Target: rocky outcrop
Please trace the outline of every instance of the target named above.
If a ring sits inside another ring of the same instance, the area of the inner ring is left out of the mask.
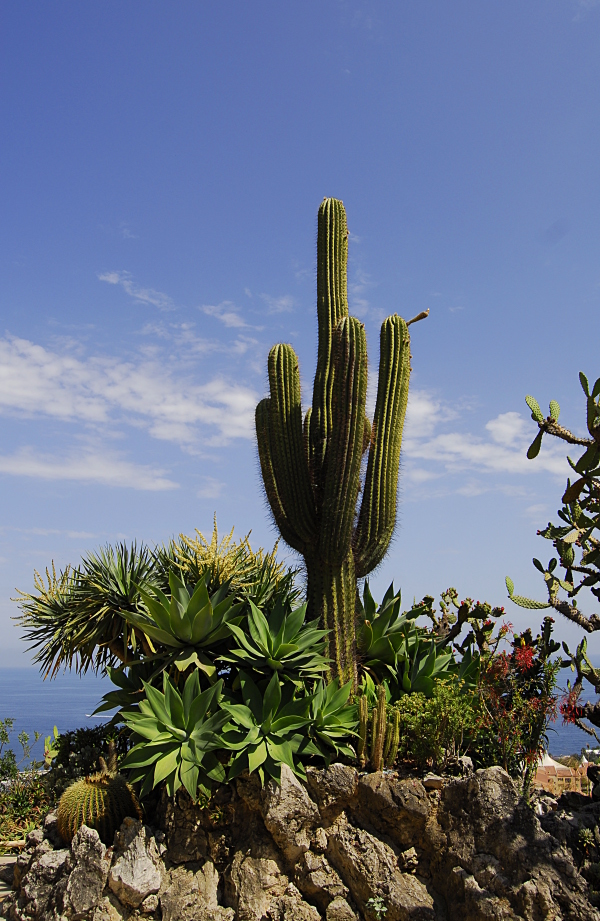
[[[360,776],[353,767],[335,763],[325,770],[309,769],[305,785],[284,767],[281,786],[269,782],[263,790],[256,776],[238,777],[235,783],[216,789],[208,807],[195,806],[181,790],[174,802],[163,796],[153,828],[127,818],[108,849],[95,832],[83,826],[68,849],[61,846],[52,816],[28,838],[28,847],[15,866],[15,892],[4,901],[2,915],[12,921],[232,921],[536,921],[600,921],[600,912],[590,903],[588,884],[580,872],[579,831],[599,824],[600,803],[581,798],[535,809],[522,802],[508,774],[496,767],[430,785],[388,772]]]

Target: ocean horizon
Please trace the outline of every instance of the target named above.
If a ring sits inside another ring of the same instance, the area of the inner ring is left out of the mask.
[[[90,727],[109,720],[110,714],[104,713],[94,717],[93,712],[100,703],[102,696],[115,687],[107,677],[103,678],[89,673],[81,677],[69,672],[59,674],[54,678],[44,680],[36,669],[31,667],[0,668],[0,719],[13,718],[15,722],[11,744],[17,756],[20,749],[16,735],[24,730],[33,741],[34,731],[41,733],[41,738],[32,748],[32,756],[39,760],[43,754],[43,739],[51,734],[55,725],[61,733],[86,726]],[[578,754],[584,749],[597,747],[595,739],[573,725],[563,725],[560,718],[549,727],[549,752],[555,756]]]

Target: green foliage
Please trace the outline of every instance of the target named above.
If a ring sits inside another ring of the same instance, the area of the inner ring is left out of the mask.
[[[301,744],[299,751],[300,755],[315,755],[324,760],[327,766],[333,757],[344,756],[354,760],[356,752],[348,740],[355,735],[358,722],[356,706],[348,705],[351,689],[350,682],[340,688],[338,680],[334,680],[328,683],[322,680],[317,683],[310,701],[309,720],[306,728],[307,738]]]
[[[388,910],[384,900],[381,896],[376,896],[368,899],[366,903],[366,907],[374,916],[377,921],[383,921]]]
[[[552,608],[589,633],[600,630],[600,615],[595,613],[586,616],[578,605],[577,595],[588,590],[595,599],[600,599],[600,377],[591,388],[586,376],[581,372],[579,377],[586,402],[586,423],[589,437],[580,437],[557,423],[560,411],[557,401],[551,401],[548,419],[535,411],[537,404],[531,397],[525,398],[539,431],[528,453],[529,458],[535,456],[544,435],[553,436],[570,445],[578,446],[584,449],[578,459],[566,458],[576,477],[568,480],[562,498],[562,507],[558,512],[559,524],[550,523],[537,534],[552,542],[556,554],[545,567],[537,558],[532,561],[544,578],[548,601],[537,601],[514,594],[514,582],[507,576],[506,581],[509,599],[521,607],[531,609]],[[588,655],[585,637],[573,652],[563,643],[566,656],[562,666],[570,666],[576,677],[560,709],[565,720],[576,724],[600,740],[592,726],[600,727],[600,703],[580,703],[584,682],[588,682],[596,693],[600,693],[600,669],[593,667]]]
[[[273,672],[297,682],[321,676],[328,661],[322,656],[327,631],[318,629],[318,621],[305,623],[306,604],[289,613],[283,603],[276,605],[268,619],[251,601],[247,622],[248,633],[232,623],[230,629],[239,646],[231,648],[220,655],[220,660],[247,671],[254,671],[270,676]]]
[[[364,326],[348,314],[347,287],[348,230],[343,202],[325,198],[318,212],[317,277],[318,352],[311,407],[303,421],[298,358],[290,345],[276,345],[270,350],[268,364],[270,396],[259,403],[256,410],[256,429],[263,483],[273,516],[283,539],[305,558],[308,582],[307,594],[310,614],[329,632],[327,639],[331,674],[356,685],[357,669],[354,609],[357,579],[370,573],[385,557],[395,524],[398,470],[410,372],[410,340],[407,323],[396,315],[385,320],[381,330],[379,380],[373,425],[366,417],[367,350]],[[360,508],[356,505],[361,489],[361,467],[365,453],[367,457]]]
[[[357,617],[359,621],[358,644],[362,668],[388,684],[394,700],[404,693],[423,693],[431,697],[435,683],[455,675],[468,686],[476,686],[479,664],[478,656],[468,647],[464,649],[460,665],[456,661],[443,630],[432,631],[416,624],[416,619],[422,615],[433,617],[432,598],[428,596],[408,612],[400,613],[401,595],[390,585],[379,608],[374,601],[366,580],[363,593],[363,603],[357,602]],[[477,622],[481,613],[468,610],[469,618],[465,617],[461,622]],[[443,596],[452,599],[451,589]]]
[[[129,664],[152,654],[145,635],[127,622],[126,614],[139,614],[141,600],[139,589],[169,591],[169,574],[174,570],[185,585],[196,585],[203,577],[210,596],[228,584],[235,603],[253,601],[267,611],[280,600],[294,603],[300,594],[294,584],[295,572],[276,560],[276,548],[269,553],[251,550],[248,538],[234,543],[232,532],[219,541],[215,522],[211,540],[207,541],[199,531],[194,538],[182,536],[166,546],[150,549],[144,545],[106,547],[83,558],[78,567],[68,567],[57,574],[53,564],[44,577],[34,573],[35,593],[19,592],[21,615],[17,618],[36,661],[45,675],[55,675],[63,666],[82,672],[103,670]],[[173,648],[159,644],[155,652],[169,654]]]
[[[141,818],[142,813],[134,791],[122,775],[102,772],[80,779],[69,786],[62,795],[57,810],[57,824],[58,830],[65,844],[69,844],[78,830],[83,824],[97,831],[102,841],[107,845],[112,845],[115,833],[126,817]]]
[[[151,647],[150,651],[155,657],[165,659],[161,667],[168,668],[172,663],[179,671],[184,671],[193,664],[211,679],[215,678],[216,670],[213,660],[206,655],[205,649],[219,645],[229,636],[231,627],[241,622],[243,603],[233,604],[234,596],[228,593],[228,584],[223,584],[210,598],[207,590],[205,575],[200,579],[191,595],[183,581],[172,571],[169,575],[170,596],[165,595],[157,586],[147,592],[140,587],[139,592],[145,611],[125,612],[123,617],[149,641],[165,647],[168,652],[158,653]]]
[[[482,709],[473,751],[474,759],[482,766],[499,763],[514,777],[522,780],[525,794],[529,789],[540,756],[548,744],[547,732],[550,722],[555,718],[557,699],[555,693],[556,678],[561,665],[560,660],[551,658],[560,647],[552,638],[553,620],[547,616],[543,622],[541,631],[534,639],[530,629],[513,636],[511,651],[498,653],[496,648],[484,659],[479,692],[479,698]]]
[[[52,799],[57,799],[72,781],[100,771],[100,759],[107,756],[110,746],[114,745],[117,758],[122,759],[128,751],[130,737],[111,722],[58,734],[51,743],[53,752],[49,769],[43,780]]]
[[[436,770],[442,770],[460,755],[466,753],[469,749],[478,724],[478,697],[476,692],[465,690],[455,678],[436,683],[432,696],[428,698],[421,694],[404,695],[395,705],[399,721],[399,759],[415,763],[421,769],[431,767]]]
[[[14,730],[14,719],[6,718],[0,721],[0,781],[13,781],[18,775],[20,770],[36,770],[39,765],[35,762],[30,760],[31,756],[31,741],[29,735],[23,731],[16,737],[21,749],[21,757],[18,761],[11,744],[11,736]],[[36,731],[34,735],[34,745],[39,739],[41,734]]]
[[[222,781],[225,776],[224,768],[214,753],[220,746],[220,732],[227,721],[228,713],[218,709],[223,685],[221,680],[201,694],[197,669],[187,677],[182,696],[171,683],[166,673],[163,673],[163,693],[144,682],[145,698],[139,703],[139,710],[123,713],[122,719],[133,734],[134,745],[121,765],[131,770],[130,779],[132,783],[141,782],[142,797],[163,781],[171,796],[183,785],[193,799],[197,799],[198,789],[204,797],[209,794],[212,781]]]
[[[40,774],[34,771],[29,771],[0,785],[0,854],[5,852],[7,843],[17,840],[23,840],[34,827],[40,825],[48,811],[50,804],[50,800],[45,782]]]
[[[294,686],[290,683],[284,685],[283,694],[277,672],[274,672],[263,695],[249,675],[240,671],[240,683],[244,704],[224,702],[222,706],[230,718],[230,722],[225,728],[222,739],[226,748],[235,753],[228,774],[229,781],[246,769],[250,774],[257,770],[262,784],[266,775],[280,782],[282,764],[286,764],[294,773],[304,778],[305,772],[301,763],[294,757],[304,740],[304,731],[310,720],[309,709],[312,698],[308,695],[298,698],[294,697]]]

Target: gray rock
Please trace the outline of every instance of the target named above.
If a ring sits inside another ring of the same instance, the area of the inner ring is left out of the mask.
[[[262,921],[266,918],[279,919],[281,914],[281,903],[290,882],[278,864],[274,848],[269,855],[269,848],[255,849],[262,851],[266,856],[247,856],[238,850],[226,875],[225,901],[234,909],[237,921]]]
[[[424,787],[429,790],[438,790],[442,789],[444,785],[444,781],[442,777],[438,775],[434,774],[427,774],[424,778],[422,782]]]
[[[403,850],[416,845],[421,847],[432,807],[426,791],[422,783],[416,779],[405,779],[399,780],[379,772],[359,777],[358,800],[352,808],[361,825],[368,829],[382,832]]]
[[[368,899],[381,897],[386,905],[385,921],[435,921],[436,914],[433,900],[424,885],[413,876],[401,873],[394,853],[388,845],[367,832],[344,823],[330,835],[327,856],[349,889],[361,912],[366,913]]]
[[[134,908],[139,906],[149,895],[157,893],[161,886],[160,856],[155,842],[148,829],[138,819],[126,818],[115,838],[115,856],[108,877],[109,887],[122,903]]]
[[[358,773],[355,768],[338,763],[334,763],[324,770],[309,767],[307,771],[307,783],[310,794],[317,804],[323,817],[332,821],[355,800],[358,787]]]
[[[26,906],[26,915],[36,918],[42,916],[47,910],[52,908],[54,903],[54,893],[59,881],[69,870],[71,866],[70,852],[64,849],[46,853],[32,863],[22,881],[19,903],[21,907]]]
[[[295,869],[295,881],[300,891],[323,911],[327,909],[328,905],[337,898],[345,899],[348,894],[348,889],[343,883],[339,875],[331,866],[323,854],[315,854],[309,851],[302,855]]]
[[[310,830],[320,824],[319,810],[309,797],[307,791],[287,765],[283,764],[281,771],[281,784],[271,780],[264,788],[262,802],[262,814],[265,826],[285,855],[290,864],[294,864],[302,854],[310,848]]]
[[[357,921],[357,916],[346,900],[342,898],[338,898],[329,904],[326,913],[326,921]]]
[[[120,903],[116,897],[109,891],[102,899],[91,915],[91,921],[125,921],[129,914],[128,909]]]
[[[106,848],[99,838],[98,832],[83,825],[74,836],[71,846],[71,851],[74,867],[70,875],[66,889],[69,903],[75,913],[80,914],[96,907],[100,902],[106,882],[110,866],[111,857]]]
[[[43,831],[44,836],[45,836],[55,848],[61,848],[63,844],[58,828],[57,812],[49,812],[44,820]]]
[[[206,861],[203,867],[195,873],[182,866],[170,871],[164,882],[160,894],[160,900],[163,921],[197,921],[202,918],[208,921],[233,921],[235,914],[232,908],[224,908],[218,904],[218,890],[219,876],[211,861]]]

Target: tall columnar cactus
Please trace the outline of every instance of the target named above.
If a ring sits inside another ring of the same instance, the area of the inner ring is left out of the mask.
[[[395,524],[398,469],[410,374],[409,324],[396,315],[385,320],[381,328],[379,379],[374,419],[372,425],[365,413],[367,385],[367,350],[364,326],[348,314],[347,287],[348,234],[344,204],[334,199],[324,199],[318,215],[317,272],[318,354],[312,405],[303,420],[298,359],[291,345],[281,344],[272,347],[268,360],[270,396],[257,404],[256,425],[260,463],[268,501],[283,539],[304,557],[307,571],[309,610],[329,632],[329,651],[331,675],[356,684],[356,649],[355,604],[357,579],[370,573],[385,557]],[[365,470],[360,509],[356,507],[361,485],[361,468]],[[368,452],[366,470],[362,465],[364,455]]]

